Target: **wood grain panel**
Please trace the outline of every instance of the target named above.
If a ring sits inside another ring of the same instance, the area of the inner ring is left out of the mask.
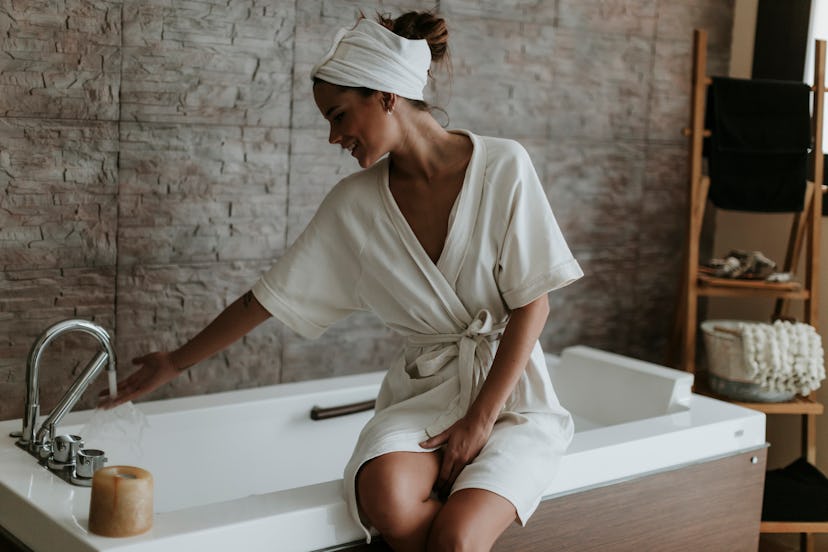
[[[615,552],[650,550],[669,550],[673,552],[724,551],[733,552],[757,550],[765,469],[766,449],[755,451],[657,474],[630,481],[543,502],[525,528],[513,526],[505,532],[493,550],[501,552],[519,550],[526,552],[576,551],[585,552],[611,550]]]
[[[514,524],[503,534],[494,547],[494,552],[607,552],[639,552],[643,550],[668,550],[672,552],[724,551],[731,552],[753,552],[757,551],[767,449],[753,451],[656,474],[542,502],[525,528]],[[377,552],[390,550],[383,542],[375,542],[370,545],[363,544],[343,549],[355,552]]]

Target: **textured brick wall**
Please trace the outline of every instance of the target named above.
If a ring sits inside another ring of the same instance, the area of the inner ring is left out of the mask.
[[[686,175],[684,140],[679,133],[687,118],[692,28],[709,30],[711,72],[726,72],[733,2],[718,0],[450,0],[423,2],[236,0],[232,2],[147,0],[0,1],[0,370],[0,419],[21,416],[26,356],[33,339],[49,324],[68,317],[92,318],[114,333],[122,373],[130,371],[129,358],[152,349],[174,347],[192,335],[248,287],[297,237],[332,184],[357,168],[349,157],[327,144],[327,129],[313,103],[307,71],[325,51],[336,28],[352,24],[357,11],[433,8],[448,17],[454,77],[450,87],[442,74],[431,89],[431,100],[448,111],[451,127],[519,139],[530,150],[565,233],[589,277],[551,296],[553,311],[542,339],[549,351],[580,342],[658,361],[663,354],[679,264]],[[360,315],[338,324],[318,341],[305,341],[272,321],[153,396],[163,398],[383,368],[398,342],[372,315]],[[47,354],[41,374],[42,402],[49,409],[92,354],[88,337],[60,339]],[[91,392],[82,405],[95,403]]]

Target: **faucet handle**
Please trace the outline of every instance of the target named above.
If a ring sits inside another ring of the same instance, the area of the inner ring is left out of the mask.
[[[92,486],[92,479],[96,471],[103,467],[108,460],[105,456],[105,451],[98,449],[81,449],[78,454],[76,467],[73,471],[71,478],[71,483],[81,486]]]
[[[83,447],[83,441],[81,437],[77,435],[57,435],[52,442],[52,453],[47,463],[50,469],[57,470],[61,470],[75,465],[79,450]]]

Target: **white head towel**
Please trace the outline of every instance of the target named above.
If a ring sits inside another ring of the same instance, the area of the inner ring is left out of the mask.
[[[335,36],[333,44],[329,51],[311,71],[311,76],[333,84],[355,87],[364,87],[380,91],[393,93],[405,98],[423,101],[423,94],[431,61],[431,52],[426,39],[407,39],[396,34],[377,23],[367,19],[361,19],[353,30],[340,29]]]

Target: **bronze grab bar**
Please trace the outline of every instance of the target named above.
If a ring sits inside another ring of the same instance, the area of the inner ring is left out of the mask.
[[[330,407],[326,407],[314,406],[309,413],[312,420],[322,420],[356,413],[374,409],[376,400],[369,400],[360,402],[336,406]]]

